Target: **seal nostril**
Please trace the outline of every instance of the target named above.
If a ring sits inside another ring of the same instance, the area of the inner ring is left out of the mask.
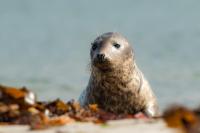
[[[97,54],[97,58],[102,61],[105,59],[105,54]]]
[[[101,58],[104,59],[105,59],[105,54],[101,54]]]

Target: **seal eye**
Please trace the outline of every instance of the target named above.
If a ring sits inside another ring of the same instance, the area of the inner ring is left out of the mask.
[[[120,48],[120,44],[116,43],[114,43],[113,46],[118,49]]]
[[[96,50],[97,46],[97,44],[92,44],[92,49],[93,51]]]

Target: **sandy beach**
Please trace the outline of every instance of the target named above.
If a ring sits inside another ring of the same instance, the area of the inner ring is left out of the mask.
[[[161,133],[159,132],[166,133],[177,133],[178,131],[179,130],[168,128],[163,120],[159,120],[119,120],[117,121],[110,121],[105,124],[101,125],[102,124],[99,125],[91,123],[82,123],[78,122],[70,124],[68,124],[64,126],[57,127],[41,130],[29,130],[31,129],[27,126],[20,126],[16,125],[10,126],[1,126],[0,129],[0,133],[13,133],[11,132],[20,133],[134,133],[132,132],[139,133]]]

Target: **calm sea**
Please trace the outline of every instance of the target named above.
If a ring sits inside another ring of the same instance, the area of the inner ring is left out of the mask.
[[[12,86],[25,86],[36,92],[39,99],[46,100],[58,98],[66,100],[73,98],[77,99],[82,90],[86,87],[90,73],[88,67],[90,42],[97,36],[105,32],[112,31],[116,31],[121,33],[128,38],[134,48],[136,55],[136,59],[138,64],[148,79],[158,98],[160,104],[162,108],[171,103],[181,103],[190,106],[196,106],[200,104],[200,9],[200,1],[196,0],[170,0],[166,1],[156,0],[147,1],[141,0],[130,0],[118,1],[96,0],[73,1],[61,0],[5,0],[0,2],[0,84]]]

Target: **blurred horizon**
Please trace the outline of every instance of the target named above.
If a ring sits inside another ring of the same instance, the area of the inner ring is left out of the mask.
[[[104,0],[98,1],[83,1],[45,0],[41,1],[37,0],[20,0],[16,1],[12,0],[0,1],[0,60],[1,64],[0,75],[0,84],[11,86],[25,86],[37,93],[39,99],[48,100],[58,98],[68,100],[72,98],[77,99],[82,90],[86,88],[89,78],[90,72],[88,68],[90,43],[100,34],[111,31],[118,32],[125,36],[132,45],[136,55],[137,64],[149,81],[155,93],[162,108],[171,103],[178,103],[193,107],[200,105],[199,87],[200,75],[200,63],[197,59],[200,55],[200,9],[199,7],[200,1],[195,0],[159,1],[160,0],[144,1],[129,0],[121,1],[108,1]]]

